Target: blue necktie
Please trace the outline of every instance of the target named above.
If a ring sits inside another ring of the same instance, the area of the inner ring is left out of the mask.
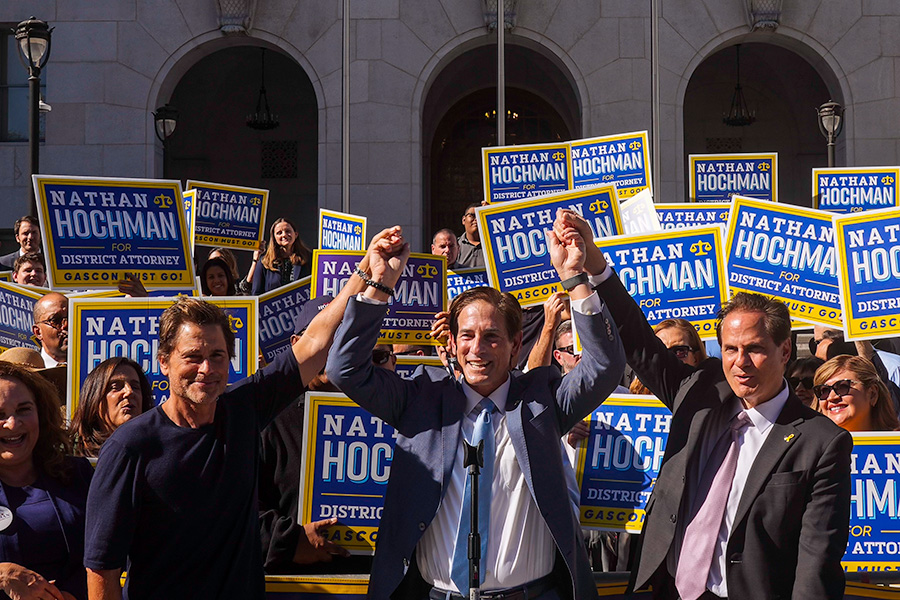
[[[489,398],[485,398],[480,404],[482,410],[475,421],[472,444],[477,446],[480,441],[484,441],[483,459],[484,465],[480,472],[478,492],[478,527],[481,545],[481,555],[479,572],[480,576],[479,585],[484,581],[490,520],[491,492],[495,452],[495,442],[491,415],[497,408]],[[471,479],[467,472],[459,525],[453,558],[451,577],[461,595],[467,595],[469,588],[469,562],[467,552],[470,527],[471,501]]]

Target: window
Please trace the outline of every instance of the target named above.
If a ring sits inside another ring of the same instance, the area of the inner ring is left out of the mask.
[[[15,142],[28,141],[29,134],[28,113],[29,92],[27,71],[21,62],[13,30],[17,24],[0,24],[0,75],[0,142]],[[41,97],[46,94],[46,83],[47,67],[41,72]],[[40,114],[40,137],[43,142],[45,135],[45,116]]]

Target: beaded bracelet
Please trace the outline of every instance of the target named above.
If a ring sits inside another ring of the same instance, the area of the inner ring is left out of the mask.
[[[367,274],[358,267],[355,269],[355,274],[359,276],[367,286],[370,286],[392,297],[395,295],[394,289],[388,287],[379,282],[374,281],[368,278]]]

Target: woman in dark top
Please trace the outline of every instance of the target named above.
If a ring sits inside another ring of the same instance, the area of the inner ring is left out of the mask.
[[[302,278],[310,274],[312,253],[299,237],[296,228],[292,222],[281,217],[272,225],[270,238],[267,250],[261,261],[261,267],[257,266],[253,275],[252,294],[259,295]]]
[[[0,361],[0,591],[13,598],[32,597],[81,600],[87,598],[86,576],[83,564],[86,501],[92,470],[86,459],[66,456],[69,444],[62,422],[56,390],[40,376],[10,363]]]
[[[71,433],[75,455],[96,458],[102,445],[115,429],[130,419],[150,410],[153,406],[152,390],[147,376],[136,361],[123,357],[114,357],[101,362],[85,379],[79,397],[79,403],[71,424]]]
[[[226,262],[220,258],[211,258],[202,266],[199,277],[201,286],[201,296],[233,296],[237,295],[234,278],[231,270]]]

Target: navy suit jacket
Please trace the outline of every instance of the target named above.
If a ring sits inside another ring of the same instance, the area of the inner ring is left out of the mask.
[[[787,401],[755,459],[739,503],[726,548],[726,577],[729,598],[753,600],[792,599],[842,599],[844,587],[844,576],[841,564],[849,533],[851,435],[820,414],[805,407],[791,390]],[[614,275],[596,288],[619,324],[628,362],[641,381],[674,412],[661,470],[648,505],[637,567],[633,569],[631,586],[636,590],[652,582],[655,597],[673,598],[674,580],[667,567],[667,557],[674,539],[686,480],[700,453],[701,442],[711,414],[733,403],[735,396],[724,376],[721,360],[710,357],[696,368],[683,363],[657,338],[637,304]]]
[[[14,266],[15,262],[20,256],[20,249],[16,249],[14,252],[1,256],[0,257],[0,266],[6,267],[10,270],[12,270]]]
[[[363,408],[395,427],[399,435],[394,452],[369,587],[369,598],[413,598],[416,585],[415,553],[418,542],[436,514],[448,484],[461,435],[461,426],[466,400],[461,384],[432,370],[418,370],[412,380],[404,380],[393,372],[372,366],[371,355],[387,307],[362,303],[352,297],[328,358],[327,377]],[[574,313],[585,354],[577,367],[564,378],[552,367],[534,369],[525,374],[513,372],[506,410],[508,432],[528,487],[557,544],[557,570],[571,574],[571,588],[560,591],[580,599],[597,597],[596,588],[581,536],[580,525],[568,495],[562,463],[561,436],[598,406],[614,389],[624,370],[624,356],[616,328],[606,309],[592,317]],[[561,569],[559,556],[568,569]]]

